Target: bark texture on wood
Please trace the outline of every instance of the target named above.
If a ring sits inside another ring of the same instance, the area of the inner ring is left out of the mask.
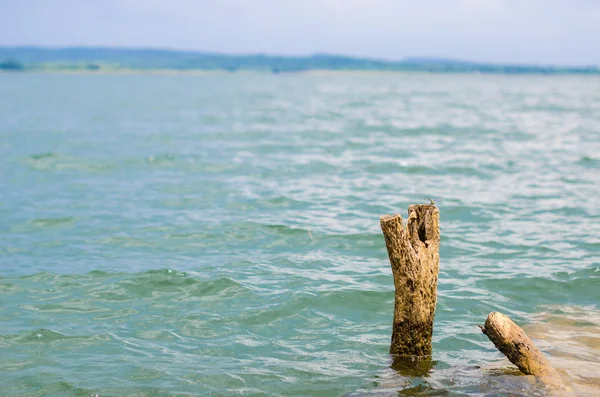
[[[400,215],[388,215],[381,217],[380,221],[392,269],[395,287],[395,305],[390,354],[405,355],[427,356],[431,355],[431,342],[436,301],[438,275],[439,269],[439,210],[433,205],[411,205],[408,210],[408,221],[405,229]]]
[[[481,327],[482,332],[491,340],[498,350],[504,354],[511,362],[519,368],[522,373],[541,377],[542,382],[548,386],[557,387],[562,387],[563,383],[560,376],[542,353],[534,344],[521,327],[517,325],[508,317],[498,312],[493,312],[489,314],[484,327]]]

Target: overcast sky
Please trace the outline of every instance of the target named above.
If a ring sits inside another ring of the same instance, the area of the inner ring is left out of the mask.
[[[469,60],[512,63],[600,65],[600,0],[51,0],[0,0],[0,45],[89,46],[151,47],[231,53],[253,53],[290,54],[333,53],[391,59],[399,59],[409,56],[442,57]]]

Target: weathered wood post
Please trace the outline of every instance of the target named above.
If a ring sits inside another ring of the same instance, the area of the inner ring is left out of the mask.
[[[527,335],[522,328],[517,325],[508,317],[498,312],[493,312],[489,314],[484,327],[480,327],[482,331],[493,343],[497,349],[501,352],[515,365],[519,368],[522,373],[539,377],[540,381],[546,385],[555,388],[560,387],[564,387],[561,377],[551,365],[546,358]]]
[[[388,215],[381,217],[380,223],[384,236],[393,274],[395,289],[395,304],[390,354],[397,355],[430,356],[432,349],[431,344],[436,300],[439,265],[439,244],[440,240],[439,225],[439,210],[432,204],[412,205],[408,208],[408,219],[406,227],[402,224],[402,217],[398,215]]]

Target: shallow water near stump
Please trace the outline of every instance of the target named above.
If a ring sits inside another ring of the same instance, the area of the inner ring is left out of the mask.
[[[599,394],[600,207],[600,79],[592,76],[507,76],[341,73],[278,75],[0,75],[0,395],[15,396],[308,395],[539,396],[547,392],[528,377],[520,376],[477,328],[491,311],[502,311],[523,327],[582,396]],[[399,211],[404,217],[409,203],[426,203],[431,196],[440,210],[441,256],[432,368],[425,377],[394,370],[388,353],[393,309],[393,282],[378,217]]]

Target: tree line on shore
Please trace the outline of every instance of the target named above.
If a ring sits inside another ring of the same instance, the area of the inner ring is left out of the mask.
[[[116,70],[171,70],[188,71],[199,70],[235,72],[240,71],[255,71],[277,73],[301,72],[310,70],[405,71],[444,73],[487,73],[510,74],[600,74],[600,68],[596,66],[576,66],[570,67],[530,65],[507,65],[470,62],[433,58],[408,58],[401,61],[392,61],[327,54],[318,54],[307,56],[283,56],[259,54],[235,55],[182,51],[149,49],[97,48],[80,47],[66,48],[23,47],[0,47],[0,70],[9,71],[42,71],[65,70],[107,71]]]

